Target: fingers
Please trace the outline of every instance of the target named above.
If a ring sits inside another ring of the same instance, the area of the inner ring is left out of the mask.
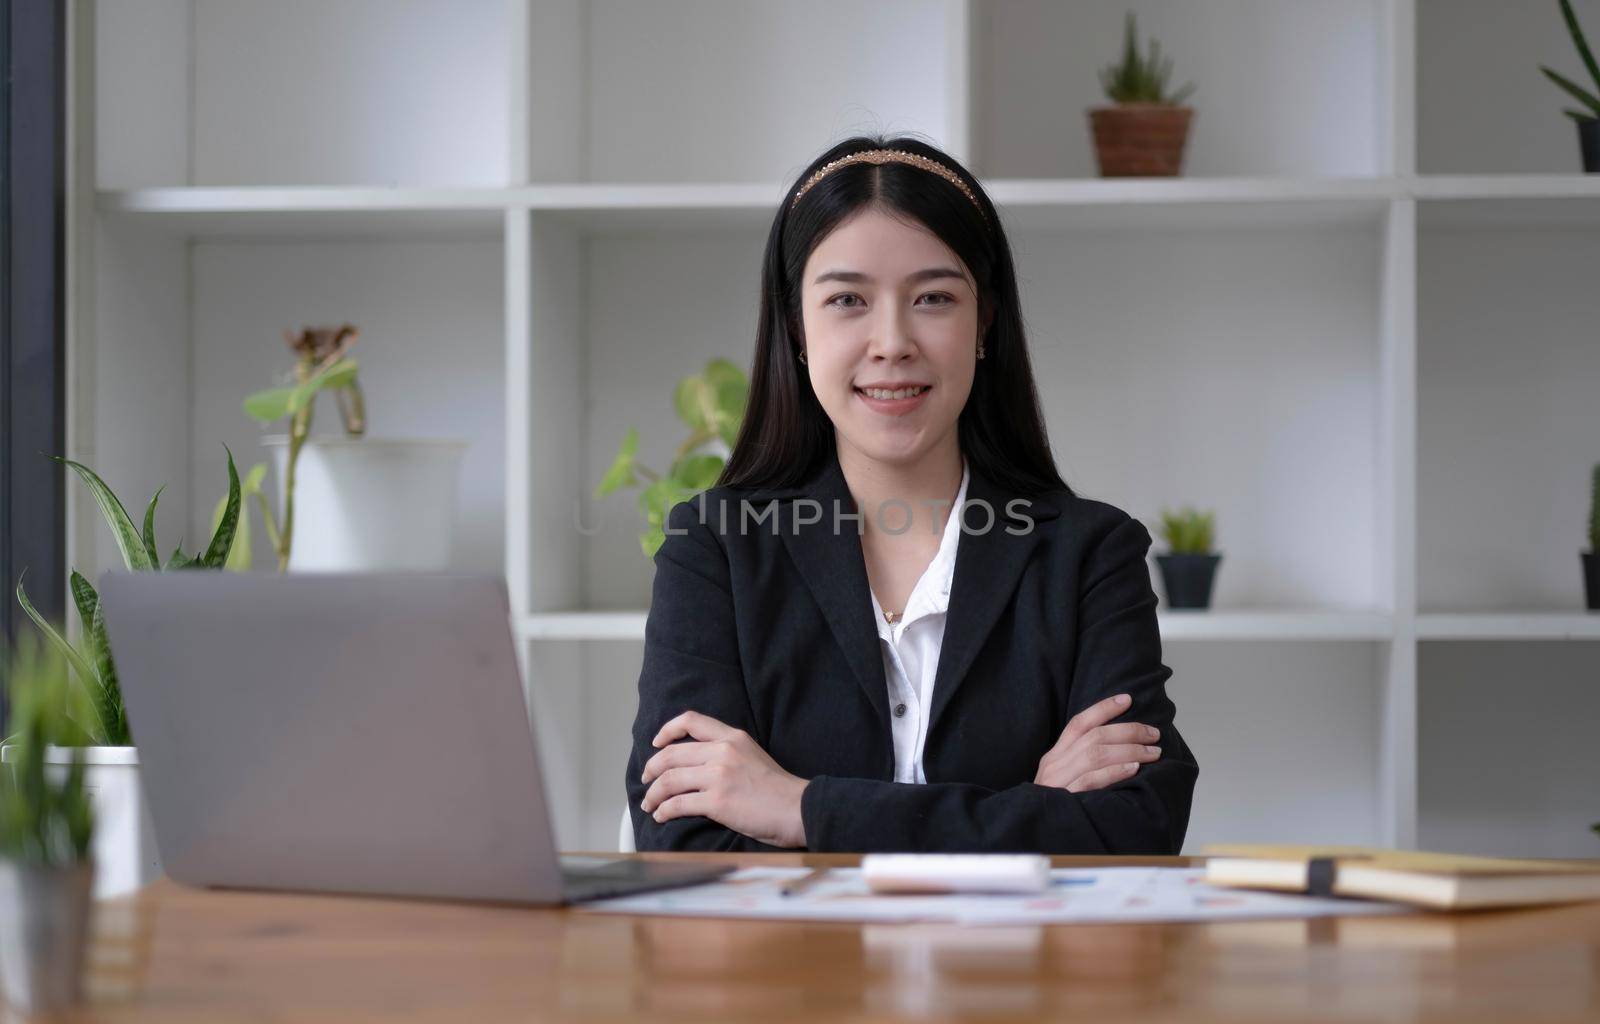
[[[729,740],[742,732],[710,716],[691,710],[682,713],[664,724],[652,741],[653,746],[660,747],[686,737],[698,740]]]
[[[641,782],[648,784],[668,768],[679,767],[708,763],[719,757],[721,744],[695,741],[674,743],[659,751],[647,761],[641,773]]]
[[[1068,723],[1061,737],[1061,744],[1069,744],[1085,733],[1109,722],[1127,709],[1131,703],[1131,697],[1127,694],[1118,694],[1100,701],[1074,716]]]
[[[1154,744],[1160,737],[1160,730],[1154,727],[1135,722],[1104,725],[1097,728],[1089,739],[1098,744],[1135,743]]]
[[[652,813],[656,822],[663,822],[681,817],[701,816],[712,817],[715,803],[707,793],[697,791],[684,793],[667,799]]]
[[[708,785],[713,767],[705,765],[692,765],[667,769],[652,783],[641,801],[641,809],[646,813],[653,813],[662,803],[675,796],[686,793],[704,791]]]
[[[1090,772],[1127,763],[1145,763],[1159,760],[1161,748],[1152,744],[1105,742],[1115,737],[1159,735],[1159,730],[1137,723],[1121,723],[1116,725],[1103,726],[1081,737],[1069,746],[1053,748],[1041,761],[1034,780],[1037,784],[1067,788],[1081,776]]]
[[[1150,762],[1159,759],[1161,747],[1139,744],[1106,744],[1093,747],[1090,761],[1086,768],[1090,769],[1099,768],[1113,763],[1134,762]]]
[[[1139,767],[1138,763],[1128,762],[1105,767],[1086,773],[1070,783],[1066,788],[1069,792],[1081,792],[1103,788],[1133,776]]]
[[[1124,743],[1153,743],[1160,738],[1160,729],[1139,723],[1117,723],[1098,727],[1070,742],[1058,742],[1041,759],[1041,768],[1055,762],[1073,757],[1079,750],[1094,746]]]

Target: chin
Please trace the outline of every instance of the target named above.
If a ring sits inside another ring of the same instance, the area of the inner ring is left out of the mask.
[[[848,439],[857,450],[871,460],[888,465],[905,466],[914,465],[934,447],[921,432],[909,433],[902,436],[894,436],[894,432],[885,430],[880,427],[875,430],[858,432],[849,435]]]

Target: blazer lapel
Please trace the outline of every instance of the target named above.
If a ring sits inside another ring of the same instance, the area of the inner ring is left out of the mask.
[[[821,520],[796,526],[796,505],[786,500],[776,526],[795,564],[817,602],[886,733],[889,720],[887,686],[876,628],[857,519],[841,519],[837,531],[834,527],[835,508],[841,516],[858,512],[835,453],[829,454],[818,473],[797,488],[778,493],[814,499],[820,507]],[[817,514],[818,509],[806,506],[806,518]]]
[[[969,462],[967,507],[958,544],[949,602],[934,683],[928,730],[933,731],[1010,599],[1042,534],[1039,523],[1056,517],[1060,509],[1047,497],[1033,497],[1011,514],[1007,504],[1023,496],[1001,489]]]
[[[1007,604],[1042,533],[1038,523],[1057,517],[1059,510],[1049,498],[1035,498],[1011,514],[1007,504],[1018,497],[989,480],[970,461],[965,526],[959,539],[945,626],[935,677],[929,728],[935,727]],[[794,526],[795,504],[783,500],[776,526],[799,572],[813,594],[885,731],[889,722],[887,686],[857,521],[845,519],[834,529],[835,507],[843,514],[858,512],[834,451],[811,478],[799,486],[772,492],[773,496],[812,498],[820,507],[820,521]],[[819,509],[807,507],[806,516],[815,515]]]

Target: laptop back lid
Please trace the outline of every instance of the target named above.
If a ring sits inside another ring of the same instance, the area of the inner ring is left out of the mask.
[[[561,898],[561,876],[531,724],[516,665],[504,582],[488,576],[231,573],[218,571],[112,572],[99,580],[108,630],[163,863],[171,877],[186,884],[552,903]]]

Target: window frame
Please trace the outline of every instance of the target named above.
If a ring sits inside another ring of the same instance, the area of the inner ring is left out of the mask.
[[[63,621],[66,608],[66,503],[63,468],[43,456],[65,451],[66,411],[66,5],[52,0],[0,0],[0,130],[0,371],[0,556],[0,575],[5,582],[3,626],[7,641],[31,626],[14,596],[18,580],[25,572],[29,598],[46,618]],[[0,722],[6,717],[0,693]]]

